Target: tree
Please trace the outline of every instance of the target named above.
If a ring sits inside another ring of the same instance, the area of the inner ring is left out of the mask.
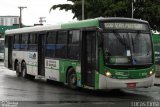
[[[122,16],[121,12],[125,11],[126,13],[127,11],[126,6],[129,5],[125,3],[121,1],[119,2],[115,2],[112,0],[85,0],[85,19],[98,17],[103,16],[101,17],[112,16],[120,16],[118,15]],[[71,10],[74,15],[73,19],[74,18],[78,18],[76,19],[81,20],[82,18],[82,0],[66,0],[71,2],[74,4],[63,4],[53,5],[50,10],[59,8],[60,10],[64,10],[66,11]],[[124,0],[127,1],[129,0]],[[126,14],[125,16],[127,16]]]
[[[141,3],[138,4],[138,3],[135,4],[136,8],[134,14],[135,12],[135,18],[138,18],[149,21],[150,24],[152,28],[153,28],[155,24],[158,28],[159,27],[158,29],[160,30],[160,0],[158,3],[158,0],[145,0],[145,2]]]
[[[100,17],[131,17],[131,0],[85,0],[85,19]],[[137,2],[134,2],[135,9],[134,14],[134,18],[141,19],[149,21],[149,22],[152,28],[155,25],[159,27],[160,25],[160,4],[159,0],[134,0]],[[66,0],[73,3],[71,4],[63,4],[53,5],[50,10],[54,10],[58,8],[61,10],[65,10],[66,11],[71,10],[74,15],[73,19],[74,18],[78,18],[76,19],[81,20],[82,18],[82,0]]]

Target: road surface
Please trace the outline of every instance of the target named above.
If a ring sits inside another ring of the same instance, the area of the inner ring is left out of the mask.
[[[160,105],[160,87],[158,86],[154,86],[150,88],[143,88],[137,89],[123,90],[101,91],[95,91],[82,89],[78,90],[72,90],[68,88],[64,85],[59,83],[54,82],[49,84],[50,83],[46,83],[44,80],[40,80],[38,79],[33,81],[31,80],[16,77],[16,75],[15,71],[8,70],[8,69],[3,66],[3,63],[0,63],[0,107],[139,107],[137,106],[146,107],[159,107]]]

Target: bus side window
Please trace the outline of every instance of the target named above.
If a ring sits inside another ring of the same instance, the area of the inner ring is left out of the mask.
[[[22,34],[21,49],[23,50],[27,50],[28,46],[28,34]]]
[[[37,45],[38,47],[37,42],[37,35],[33,33],[32,32],[29,36],[29,47],[28,47],[30,51],[37,51],[38,48]]]
[[[58,34],[58,38],[56,48],[56,58],[66,58],[67,54],[67,31],[59,31]]]
[[[14,36],[14,40],[13,45],[14,43],[13,48],[14,49],[19,50],[20,48],[20,35],[19,34],[15,34]]]
[[[56,50],[55,52],[56,48],[56,38],[57,32],[55,31],[53,32],[48,32],[47,36],[46,45],[46,57],[50,57],[54,58],[55,56],[55,54]]]
[[[74,30],[69,32],[69,35],[68,39],[69,37],[68,50],[68,58],[71,59],[78,60],[79,58],[79,52],[80,54],[79,49],[80,51],[79,46],[80,46],[79,43],[80,31],[78,30]]]

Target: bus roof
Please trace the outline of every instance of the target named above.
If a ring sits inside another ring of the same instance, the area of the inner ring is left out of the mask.
[[[10,30],[6,30],[5,34],[16,34],[21,33],[34,32],[43,31],[47,31],[59,29],[74,29],[79,28],[94,27],[99,27],[99,21],[122,21],[126,22],[124,21],[134,22],[149,23],[146,21],[136,19],[126,18],[112,17],[114,18],[110,17],[112,18],[104,18],[100,17],[100,18],[91,19],[80,21],[71,22],[63,24],[58,25],[54,25],[40,26],[27,27],[23,28],[16,29]]]
[[[62,28],[58,25],[50,25],[46,26],[40,26],[28,27],[16,29],[11,30],[7,30],[6,29],[5,34],[14,34],[23,33],[32,32],[45,31],[56,29],[58,29]]]

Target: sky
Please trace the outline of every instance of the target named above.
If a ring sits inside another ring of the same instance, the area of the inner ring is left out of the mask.
[[[20,6],[24,6],[28,8],[23,9],[22,12],[22,23],[26,25],[33,25],[39,23],[39,17],[47,17],[45,18],[46,22],[44,24],[50,25],[53,24],[57,24],[72,21],[77,19],[72,19],[73,17],[73,15],[71,11],[66,11],[62,10],[60,11],[59,9],[53,10],[50,12],[49,12],[51,7],[56,4],[58,4],[71,3],[66,1],[68,0],[0,0],[0,16],[19,16],[20,12],[18,8]]]

